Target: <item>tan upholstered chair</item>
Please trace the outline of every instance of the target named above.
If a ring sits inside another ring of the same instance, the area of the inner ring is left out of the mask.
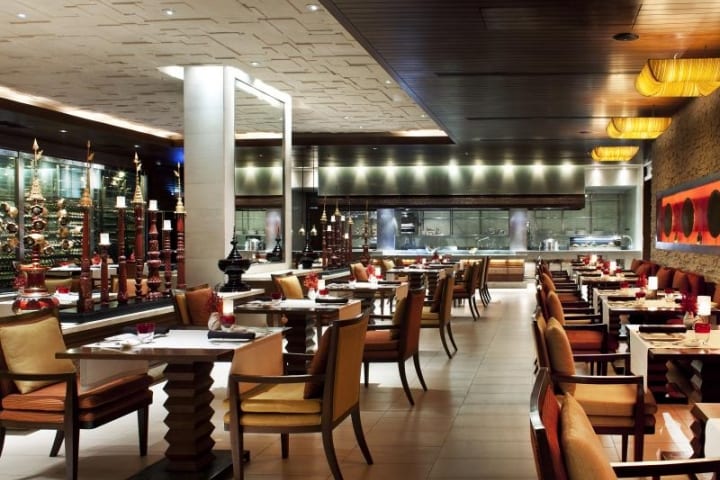
[[[611,480],[629,477],[657,478],[661,476],[720,471],[720,459],[700,459],[669,461],[610,463],[588,417],[580,403],[569,395],[556,398],[550,372],[544,368],[539,371],[531,394],[529,415],[530,419],[531,442],[536,466],[538,480]]]
[[[210,314],[210,301],[212,294],[212,290],[208,284],[202,284],[193,287],[189,287],[185,290],[173,290],[171,291],[176,318],[179,324],[190,326],[207,326]]]
[[[433,328],[438,329],[443,348],[450,359],[457,351],[457,346],[455,343],[451,327],[452,307],[453,300],[452,293],[455,279],[454,272],[445,274],[441,274],[430,306],[424,306],[421,319],[421,328]],[[452,353],[448,346],[447,339],[448,337],[454,348]]]
[[[129,276],[126,280],[126,286],[127,298],[133,298],[137,296],[135,278]],[[119,290],[119,278],[116,274],[111,277],[111,291],[116,294]],[[141,296],[145,296],[149,293],[149,288],[147,284],[147,278],[141,278]]]
[[[368,276],[366,267],[362,263],[358,262],[350,264],[350,274],[355,277],[356,280],[360,282],[364,282],[368,281],[369,277]]]
[[[392,325],[370,325],[366,336],[363,356],[364,372],[364,384],[367,389],[369,381],[369,363],[397,363],[402,385],[407,398],[411,405],[415,404],[406,378],[405,367],[406,360],[413,358],[415,369],[423,390],[428,391],[422,373],[419,360],[419,347],[420,325],[425,294],[424,289],[420,288],[410,291],[405,298],[398,300],[393,318]]]
[[[259,376],[231,373],[228,380],[229,411],[225,416],[226,429],[230,430],[234,476],[235,480],[244,478],[242,456],[245,433],[281,433],[281,456],[286,459],[289,454],[289,434],[296,433],[318,432],[322,434],[324,449],[330,469],[335,479],[342,479],[333,443],[333,429],[349,416],[351,417],[357,442],[367,463],[373,463],[362,429],[359,404],[360,373],[364,341],[368,323],[367,313],[353,319],[334,321],[324,334],[307,375],[277,376]],[[246,393],[241,385],[246,383],[259,385]]]
[[[629,354],[600,354],[574,355],[564,329],[556,319],[551,318],[545,330],[545,339],[551,372],[559,390],[574,397],[584,408],[597,434],[621,435],[622,443],[622,459],[627,460],[628,438],[631,434],[634,439],[634,460],[643,459],[644,441],[644,433],[654,433],[657,407],[652,394],[645,390],[642,376],[623,375],[603,376],[585,376],[576,374],[575,361],[598,361],[603,358],[609,362],[623,357],[626,362],[626,371],[630,371],[629,366]]]
[[[69,290],[71,290],[73,286],[73,277],[61,278],[54,278],[50,277],[45,279],[45,284],[47,288],[49,293],[51,294],[55,293],[57,289],[61,287],[65,287]]]
[[[73,480],[77,478],[78,460],[79,430],[96,428],[132,412],[137,412],[138,416],[140,455],[145,456],[147,451],[148,407],[152,400],[151,377],[144,374],[127,375],[93,387],[80,389],[78,376],[71,361],[56,359],[55,354],[66,349],[56,312],[47,310],[1,320],[0,326],[0,397],[2,407],[0,411],[0,454],[7,429],[52,429],[57,431],[50,453],[54,458],[65,441],[66,479]]]
[[[299,279],[297,276],[291,273],[286,273],[284,274],[272,274],[271,277],[278,291],[287,299],[300,299],[304,298],[303,288]]]

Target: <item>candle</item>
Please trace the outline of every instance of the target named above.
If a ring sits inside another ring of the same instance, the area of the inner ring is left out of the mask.
[[[163,230],[166,231],[171,231],[172,229],[171,224],[171,220],[166,219],[166,220],[163,221]]]
[[[100,242],[99,240],[100,245],[110,245],[109,233],[100,233]]]
[[[709,316],[711,313],[711,296],[706,296],[701,295],[697,297],[697,312],[699,316]]]
[[[150,211],[157,211],[158,209],[157,204],[157,200],[149,200],[148,209]]]
[[[232,299],[228,298],[223,298],[222,303],[222,315],[225,316],[230,316],[234,315],[234,302]]]
[[[124,196],[117,196],[116,199],[116,208],[126,208],[126,200]]]
[[[657,276],[651,276],[649,277],[648,278],[648,282],[647,286],[648,290],[655,291],[658,289],[658,280]]]

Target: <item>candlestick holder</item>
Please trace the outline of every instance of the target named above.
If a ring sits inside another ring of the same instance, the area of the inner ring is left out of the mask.
[[[90,267],[91,263],[90,240],[90,224],[92,209],[92,201],[90,193],[91,188],[90,181],[90,165],[94,155],[90,150],[90,143],[88,140],[87,147],[86,176],[85,187],[79,203],[83,216],[82,239],[81,262],[81,269],[79,291],[77,307],[78,312],[82,313],[94,311],[94,303],[92,297],[92,280]]]
[[[149,211],[149,218],[147,263],[148,267],[148,276],[147,283],[149,291],[147,297],[152,300],[155,300],[162,297],[163,293],[159,291],[162,281],[159,275],[159,268],[161,264],[158,238],[157,221],[157,210],[153,209]]]
[[[178,168],[175,172],[178,182],[178,195],[175,209],[177,242],[176,252],[177,274],[176,287],[181,290],[185,290],[187,286],[185,272],[185,242],[184,235],[185,231],[184,224],[186,212],[182,197],[182,186],[180,172],[180,165],[178,162]]]
[[[171,246],[171,230],[164,227],[162,231],[163,254],[164,266],[164,279],[165,281],[164,296],[170,296],[172,287],[172,268],[171,257],[172,253]]]
[[[101,261],[100,265],[101,273],[100,298],[100,302],[102,306],[107,306],[110,300],[109,289],[108,255],[108,245],[103,243],[99,243],[100,251],[100,257]]]
[[[127,303],[128,299],[127,286],[127,265],[125,251],[125,222],[126,208],[122,207],[117,207],[118,223],[118,290],[117,299],[118,303],[123,304]]]
[[[134,160],[136,168],[136,184],[132,203],[134,209],[135,231],[134,253],[135,259],[135,301],[140,303],[143,299],[142,283],[144,264],[144,202],[140,182],[140,175],[141,163],[136,152]]]

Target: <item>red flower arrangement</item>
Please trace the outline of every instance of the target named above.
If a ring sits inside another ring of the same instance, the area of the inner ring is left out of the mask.
[[[312,272],[311,271],[304,279],[303,284],[305,288],[310,289],[317,290],[318,286],[318,277],[316,273]]]
[[[693,294],[686,293],[682,293],[680,306],[682,311],[693,314],[693,315],[697,314],[697,296]]]
[[[213,290],[209,298],[207,303],[206,308],[208,315],[215,313],[222,315],[223,311],[223,299],[218,293]]]
[[[368,276],[368,277],[375,276],[376,274],[374,265],[370,264],[366,267],[366,272]]]

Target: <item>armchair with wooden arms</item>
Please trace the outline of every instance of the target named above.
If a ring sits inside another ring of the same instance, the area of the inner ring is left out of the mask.
[[[570,395],[556,397],[550,372],[544,368],[538,372],[531,395],[529,412],[531,439],[538,480],[611,480],[630,477],[650,477],[657,478],[670,475],[693,474],[720,471],[720,459],[703,459],[660,461],[643,461],[616,463],[609,462],[603,448],[583,407]]]
[[[278,291],[287,299],[304,299],[304,294],[303,289],[299,278],[291,272],[281,274],[271,274],[272,280]]]
[[[593,362],[622,360],[626,361],[625,372],[629,371],[629,353],[583,354],[573,354],[568,338],[562,325],[552,317],[548,322],[544,336],[548,354],[550,370],[558,391],[572,395],[584,408],[596,433],[603,435],[620,435],[622,442],[621,452],[623,461],[627,460],[628,439],[632,434],[634,441],[634,460],[643,459],[644,435],[655,433],[655,415],[657,408],[654,398],[644,387],[644,380],[642,376],[629,375],[595,376],[576,374],[575,362],[589,361]]]
[[[413,358],[415,369],[423,390],[428,391],[422,373],[419,360],[419,347],[420,325],[425,294],[424,288],[410,290],[406,297],[397,301],[392,325],[375,324],[369,326],[365,341],[363,357],[364,371],[364,386],[368,388],[369,378],[369,363],[397,363],[400,377],[404,392],[410,404],[414,406],[414,400],[407,381],[405,369],[405,363],[409,358]]]
[[[198,326],[207,327],[210,314],[210,300],[212,296],[212,290],[208,284],[201,284],[182,290],[171,290],[171,294],[176,318],[179,324],[186,326]]]
[[[457,346],[454,339],[451,325],[453,297],[452,299],[452,291],[454,286],[455,280],[454,272],[441,274],[438,281],[431,305],[423,307],[421,322],[421,328],[434,328],[438,329],[442,345],[448,357],[452,358],[457,351]],[[447,341],[448,337],[454,348],[454,352],[450,351]]]
[[[79,430],[95,428],[133,412],[138,413],[139,444],[140,456],[147,454],[148,408],[152,400],[151,377],[146,374],[129,374],[94,386],[83,387],[71,360],[55,359],[55,354],[66,349],[56,311],[45,310],[19,316],[0,319],[0,454],[5,440],[6,428],[31,429],[51,429],[57,432],[50,453],[51,458],[56,456],[65,441],[66,479],[73,480],[77,478],[79,450]]]
[[[289,433],[321,432],[324,449],[331,472],[336,480],[343,479],[337,460],[332,433],[334,428],[346,418],[351,417],[357,442],[367,463],[373,463],[362,429],[359,404],[360,374],[365,336],[368,323],[367,312],[352,319],[334,321],[323,335],[306,375],[268,376],[231,372],[228,379],[229,411],[225,416],[225,428],[230,431],[234,478],[238,480],[244,478],[242,457],[244,433],[280,433],[282,459],[289,456]],[[247,384],[255,386],[249,390],[244,388]]]

